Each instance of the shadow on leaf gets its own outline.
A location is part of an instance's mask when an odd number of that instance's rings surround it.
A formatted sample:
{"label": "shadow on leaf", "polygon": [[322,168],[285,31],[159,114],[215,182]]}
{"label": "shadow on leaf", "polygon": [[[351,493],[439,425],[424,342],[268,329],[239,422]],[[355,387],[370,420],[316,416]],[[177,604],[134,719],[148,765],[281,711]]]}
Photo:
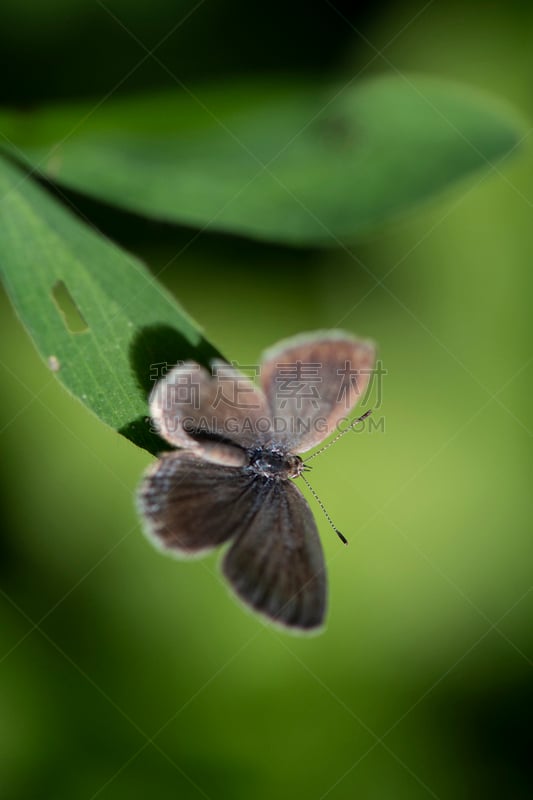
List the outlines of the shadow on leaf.
{"label": "shadow on leaf", "polygon": [[149,415],[148,398],[156,382],[160,378],[179,361],[193,360],[209,368],[212,359],[223,357],[205,338],[200,338],[197,344],[193,344],[179,330],[167,325],[155,325],[143,328],[136,333],[130,346],[129,356],[131,367],[139,387],[146,398],[146,414],[136,418],[121,428],[118,432],[137,446],[142,448],[154,455],[173,449],[171,445],[164,441],[152,428]]}

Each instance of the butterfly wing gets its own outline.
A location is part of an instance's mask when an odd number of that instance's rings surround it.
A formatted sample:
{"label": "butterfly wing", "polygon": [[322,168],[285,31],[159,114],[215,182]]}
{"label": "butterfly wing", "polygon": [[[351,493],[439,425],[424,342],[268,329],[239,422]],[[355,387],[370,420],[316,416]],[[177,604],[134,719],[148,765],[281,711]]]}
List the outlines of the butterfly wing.
{"label": "butterfly wing", "polygon": [[265,431],[270,428],[270,410],[263,392],[234,367],[221,361],[213,361],[211,372],[196,362],[188,361],[175,367],[156,384],[150,398],[150,410],[152,419],[162,437],[175,446],[196,450],[209,458],[211,449],[209,437],[215,437],[220,442],[226,441],[246,449],[261,442]]}
{"label": "butterfly wing", "polygon": [[322,550],[312,513],[298,488],[290,482],[274,482],[255,476],[240,468],[223,466],[206,461],[189,450],[165,454],[147,473],[141,484],[138,495],[139,509],[146,522],[148,534],[158,547],[180,557],[201,556],[230,539],[234,540],[223,560],[223,572],[235,591],[248,605],[276,622],[288,627],[310,630],[323,624],[326,606],[326,577]]}
{"label": "butterfly wing", "polygon": [[302,494],[293,483],[268,481],[257,478],[255,482],[257,501],[252,515],[233,541],[224,557],[222,566],[224,574],[240,598],[252,608],[278,623],[291,628],[309,630],[320,627],[323,623],[326,609],[326,580],[324,558],[314,518]]}
{"label": "butterfly wing", "polygon": [[280,442],[293,452],[303,452],[314,447],[333,433],[339,422],[348,415],[367,388],[375,362],[375,347],[371,342],[359,340],[342,331],[332,331],[301,335],[281,342],[264,354],[261,372],[261,382],[273,416],[273,428],[277,431]]}
{"label": "butterfly wing", "polygon": [[148,470],[139,488],[138,501],[140,512],[146,522],[147,532],[157,546],[179,557],[200,556],[226,541],[243,527],[250,515],[254,500],[253,493],[253,479],[239,467],[228,467],[206,461],[189,450],[167,453]]}

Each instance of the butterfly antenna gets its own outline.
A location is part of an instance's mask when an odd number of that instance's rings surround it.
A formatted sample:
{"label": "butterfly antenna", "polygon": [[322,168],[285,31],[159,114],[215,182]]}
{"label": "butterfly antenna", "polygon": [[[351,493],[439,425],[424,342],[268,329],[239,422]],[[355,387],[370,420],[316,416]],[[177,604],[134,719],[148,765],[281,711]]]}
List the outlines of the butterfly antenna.
{"label": "butterfly antenna", "polygon": [[373,409],[370,409],[361,416],[352,422],[347,428],[336,435],[332,441],[325,445],[313,454],[304,460],[304,463],[306,463],[325,451],[334,444],[347,433],[351,430],[359,423],[371,415]]}
{"label": "butterfly antenna", "polygon": [[301,477],[320,507],[331,526],[342,542],[346,545],[349,544],[347,540],[341,532],[337,529],[323,504],[316,493],[302,473],[300,476]]}

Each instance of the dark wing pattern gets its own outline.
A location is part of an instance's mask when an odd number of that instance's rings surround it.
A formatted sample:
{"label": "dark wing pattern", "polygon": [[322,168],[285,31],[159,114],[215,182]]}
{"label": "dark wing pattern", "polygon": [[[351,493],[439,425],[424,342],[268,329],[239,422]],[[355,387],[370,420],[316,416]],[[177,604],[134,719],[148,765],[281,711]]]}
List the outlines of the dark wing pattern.
{"label": "dark wing pattern", "polygon": [[278,482],[255,478],[255,511],[242,528],[223,558],[223,572],[240,598],[254,609],[280,624],[293,628],[308,630],[320,627],[323,623],[326,609],[326,576],[322,549],[313,515],[299,489],[289,481]]}
{"label": "dark wing pattern", "polygon": [[206,461],[189,451],[177,451],[164,455],[146,474],[139,489],[138,500],[141,513],[147,523],[147,532],[159,547],[181,557],[200,556],[226,541],[240,531],[251,515],[254,501],[253,494],[253,479],[240,468],[223,466]]}
{"label": "dark wing pattern", "polygon": [[371,342],[359,340],[341,331],[325,331],[302,335],[283,341],[264,353],[261,371],[261,382],[273,416],[273,429],[279,433],[278,440],[293,452],[301,453],[314,447],[334,432],[338,423],[349,414],[367,387],[374,366],[375,348]]}

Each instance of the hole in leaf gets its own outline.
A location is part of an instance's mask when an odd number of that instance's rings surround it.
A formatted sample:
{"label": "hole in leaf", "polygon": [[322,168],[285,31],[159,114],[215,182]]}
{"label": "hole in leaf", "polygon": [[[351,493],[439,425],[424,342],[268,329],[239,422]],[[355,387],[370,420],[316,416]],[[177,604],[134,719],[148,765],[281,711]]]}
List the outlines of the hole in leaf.
{"label": "hole in leaf", "polygon": [[64,282],[60,280],[53,285],[52,293],[54,301],[58,309],[69,332],[74,333],[80,333],[88,330],[88,326],[73,298]]}

